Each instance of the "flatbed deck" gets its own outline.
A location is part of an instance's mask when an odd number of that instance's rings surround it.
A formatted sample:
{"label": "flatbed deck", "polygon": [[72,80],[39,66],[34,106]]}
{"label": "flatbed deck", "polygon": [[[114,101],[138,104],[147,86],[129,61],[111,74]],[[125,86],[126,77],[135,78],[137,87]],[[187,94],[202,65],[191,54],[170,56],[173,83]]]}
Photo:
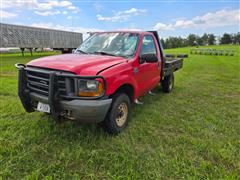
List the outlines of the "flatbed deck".
{"label": "flatbed deck", "polygon": [[160,81],[162,81],[165,77],[170,75],[174,72],[182,68],[183,64],[183,58],[181,57],[177,58],[173,57],[166,57],[166,55],[164,55],[163,48],[161,44],[161,42],[158,35],[157,31],[148,31],[154,34],[152,35],[156,36],[155,37],[157,41],[161,55],[161,59],[163,60],[162,66],[161,79]]}
{"label": "flatbed deck", "polygon": [[183,65],[183,58],[165,58],[165,62],[163,68],[163,77],[167,76],[171,74],[179,69],[181,69]]}

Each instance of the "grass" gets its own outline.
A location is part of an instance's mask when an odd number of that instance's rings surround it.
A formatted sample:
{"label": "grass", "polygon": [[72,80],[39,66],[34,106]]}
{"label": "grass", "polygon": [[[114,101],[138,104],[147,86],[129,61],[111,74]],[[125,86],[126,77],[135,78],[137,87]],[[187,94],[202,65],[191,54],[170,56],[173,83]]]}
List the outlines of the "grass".
{"label": "grass", "polygon": [[[0,120],[0,177],[14,179],[26,178],[31,179],[43,178],[80,179],[148,179],[171,178],[176,179],[180,178],[237,179],[240,175],[240,85],[239,46],[218,46],[215,48],[235,48],[237,53],[234,57],[222,56],[192,55],[184,61],[184,68],[175,74],[175,90],[170,94],[165,94],[161,91],[154,97],[148,95],[142,98],[144,106],[134,106],[131,121],[127,129],[118,136],[110,136],[96,125],[83,125],[73,122],[67,122],[60,124],[54,123],[51,118],[42,113],[25,113],[17,96],[17,73],[14,67],[15,62],[25,63],[34,58],[47,55],[39,53],[32,57],[28,55],[22,57],[18,54],[2,55],[1,59]],[[168,53],[189,53],[189,48],[167,50]]]}

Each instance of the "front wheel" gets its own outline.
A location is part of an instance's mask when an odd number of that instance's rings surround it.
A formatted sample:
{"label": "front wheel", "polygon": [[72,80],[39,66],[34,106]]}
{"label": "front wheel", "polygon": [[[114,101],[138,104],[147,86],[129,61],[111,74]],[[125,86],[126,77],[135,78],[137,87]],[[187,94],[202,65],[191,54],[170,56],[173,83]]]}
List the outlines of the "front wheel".
{"label": "front wheel", "polygon": [[129,97],[126,94],[122,93],[121,94],[117,94],[113,99],[113,103],[112,104],[109,112],[106,118],[103,123],[105,130],[110,134],[117,134],[119,133],[127,126],[129,118],[131,111],[131,105]]}
{"label": "front wheel", "polygon": [[161,83],[163,91],[166,93],[170,93],[172,90],[174,86],[174,77],[173,73],[165,77],[164,78]]}

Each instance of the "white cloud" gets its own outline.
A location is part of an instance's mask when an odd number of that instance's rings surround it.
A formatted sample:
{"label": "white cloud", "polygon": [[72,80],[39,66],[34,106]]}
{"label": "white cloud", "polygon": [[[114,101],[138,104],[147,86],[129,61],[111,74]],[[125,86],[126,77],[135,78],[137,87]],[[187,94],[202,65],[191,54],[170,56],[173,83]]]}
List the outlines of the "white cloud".
{"label": "white cloud", "polygon": [[116,22],[127,21],[131,16],[135,16],[140,15],[146,12],[148,10],[142,9],[131,8],[131,9],[123,11],[114,12],[113,16],[107,17],[105,17],[99,14],[96,16],[99,21],[105,21]]}
{"label": "white cloud", "polygon": [[78,7],[74,6],[68,6],[68,9],[72,11],[73,13],[77,13],[81,11],[80,10]]}
{"label": "white cloud", "polygon": [[61,13],[58,9],[57,11],[42,11],[44,12],[39,11],[35,11],[35,13],[41,16],[46,16],[57,15]]}
{"label": "white cloud", "polygon": [[67,11],[63,11],[62,13],[63,15],[67,15],[69,13]]}
{"label": "white cloud", "polygon": [[[72,6],[72,3],[69,1],[59,1],[61,2],[55,1],[56,2],[56,6],[61,7],[67,7]],[[51,1],[50,0],[50,2],[51,2]]]}
{"label": "white cloud", "polygon": [[67,19],[70,19],[68,20],[72,19],[72,16],[68,16]]}
{"label": "white cloud", "polygon": [[105,17],[99,14],[96,16],[99,21],[107,21],[114,22],[125,21],[130,17],[125,15],[118,16],[120,15],[116,15],[111,17]]}
{"label": "white cloud", "polygon": [[4,4],[2,1],[1,6],[2,9],[13,8],[36,8],[38,5],[36,0],[28,0],[26,1],[4,1]]}
{"label": "white cloud", "polygon": [[1,18],[7,18],[5,19],[10,18],[12,18],[17,16],[17,14],[16,13],[12,13],[1,10],[0,11]]}
{"label": "white cloud", "polygon": [[214,13],[208,13],[202,16],[198,16],[192,19],[193,23],[196,27],[218,27],[225,26],[236,25],[240,23],[240,10],[236,10],[238,9],[234,10],[221,10]]}
{"label": "white cloud", "polygon": [[68,8],[69,10],[73,10],[78,9],[74,6],[69,6]]}
{"label": "white cloud", "polygon": [[175,23],[174,27],[177,28],[189,28],[194,27],[194,25],[193,21],[189,20],[177,20]]}
{"label": "white cloud", "polygon": [[131,8],[131,9],[123,11],[124,12],[118,12],[118,14],[131,14],[138,15],[142,13],[145,13],[146,11],[146,9],[141,9]]}
{"label": "white cloud", "polygon": [[57,24],[51,23],[34,23],[30,26],[44,28],[52,29],[61,30],[76,32],[86,33],[89,32],[97,32],[102,31],[104,30],[93,28],[85,28],[77,26],[65,26]]}
{"label": "white cloud", "polygon": [[164,31],[169,30],[173,30],[173,28],[171,24],[167,24],[161,23],[160,22],[158,23],[154,26],[154,30],[158,30],[159,31],[163,30]]}
{"label": "white cloud", "polygon": [[8,0],[3,2],[1,8],[4,9],[5,9],[25,10],[26,9],[31,10],[35,10],[35,13],[39,15],[45,16],[59,14],[57,9],[55,8],[59,8],[73,10],[73,13],[77,13],[80,12],[80,9],[72,4],[72,2],[65,0],[52,0],[41,2],[38,1],[40,0],[20,0],[12,1]]}
{"label": "white cloud", "polygon": [[190,28],[200,28],[205,29],[218,27],[231,26],[239,26],[240,20],[240,12],[237,8],[236,10],[222,10],[214,12],[210,12],[205,14],[201,16],[197,16],[189,20],[184,19],[180,20],[177,20],[173,23],[168,24],[164,24],[160,22],[155,25],[154,28],[155,30],[162,31],[169,30],[173,30],[177,28],[187,29]]}

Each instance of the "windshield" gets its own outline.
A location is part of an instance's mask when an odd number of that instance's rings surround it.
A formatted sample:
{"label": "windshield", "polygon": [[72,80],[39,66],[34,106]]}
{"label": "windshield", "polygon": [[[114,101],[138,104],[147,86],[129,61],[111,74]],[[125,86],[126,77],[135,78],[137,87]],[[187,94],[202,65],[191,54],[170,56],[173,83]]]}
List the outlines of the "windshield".
{"label": "windshield", "polygon": [[109,55],[126,57],[130,57],[134,56],[136,50],[138,39],[138,34],[134,33],[97,33],[92,36],[82,43],[80,47],[74,52],[79,53],[85,53],[96,54]]}

